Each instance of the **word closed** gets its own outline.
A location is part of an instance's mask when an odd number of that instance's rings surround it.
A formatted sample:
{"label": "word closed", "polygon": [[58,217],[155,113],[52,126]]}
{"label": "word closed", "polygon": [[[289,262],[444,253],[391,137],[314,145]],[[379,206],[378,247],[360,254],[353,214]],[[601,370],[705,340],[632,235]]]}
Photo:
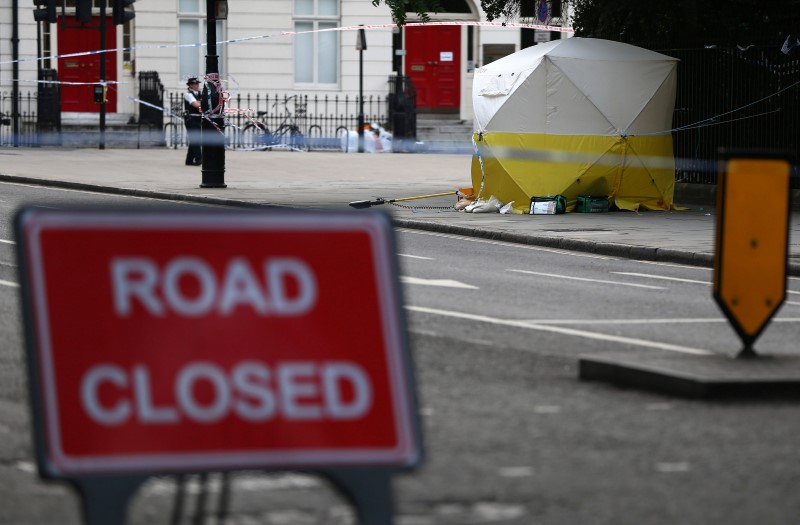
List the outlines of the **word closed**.
{"label": "word closed", "polygon": [[[216,423],[231,415],[250,422],[263,422],[279,417],[292,421],[353,420],[363,416],[372,405],[372,389],[365,371],[355,363],[341,362],[316,363],[303,361],[280,363],[271,368],[262,362],[246,361],[237,364],[228,372],[213,362],[189,362],[179,370],[172,384],[171,403],[159,406],[154,404],[150,368],[138,364],[129,370],[113,364],[102,364],[92,367],[85,375],[81,384],[81,400],[84,408],[94,422],[104,425],[119,425],[135,419],[141,424],[156,425],[175,425],[187,420],[199,423]],[[101,400],[100,391],[105,388],[114,392],[108,396],[112,401]],[[199,386],[211,391],[204,399],[198,399]]]}

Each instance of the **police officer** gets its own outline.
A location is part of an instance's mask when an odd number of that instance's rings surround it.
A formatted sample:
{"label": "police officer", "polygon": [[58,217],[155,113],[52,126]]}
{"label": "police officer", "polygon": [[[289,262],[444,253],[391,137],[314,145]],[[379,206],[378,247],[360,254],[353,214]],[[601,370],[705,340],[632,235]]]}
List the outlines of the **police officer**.
{"label": "police officer", "polygon": [[197,78],[192,77],[188,79],[187,83],[188,89],[184,96],[184,120],[187,132],[188,142],[188,149],[185,163],[188,165],[202,165],[202,150],[200,140],[202,121],[202,115],[199,86],[200,84]]}

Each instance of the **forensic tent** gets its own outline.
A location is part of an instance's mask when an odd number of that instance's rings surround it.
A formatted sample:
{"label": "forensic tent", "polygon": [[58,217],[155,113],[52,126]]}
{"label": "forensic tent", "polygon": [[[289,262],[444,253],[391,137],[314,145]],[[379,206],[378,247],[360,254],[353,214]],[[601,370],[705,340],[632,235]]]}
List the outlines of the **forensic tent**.
{"label": "forensic tent", "polygon": [[677,77],[677,59],[623,43],[597,39],[567,38],[529,47],[476,70],[473,87],[475,153],[471,173],[474,190],[483,200],[493,195],[506,204],[514,200],[514,209],[527,210],[532,197],[563,195],[567,200],[567,210],[573,209],[577,196],[608,196],[619,209],[636,210],[640,208],[666,210],[673,208],[674,180],[674,161],[671,132]]}

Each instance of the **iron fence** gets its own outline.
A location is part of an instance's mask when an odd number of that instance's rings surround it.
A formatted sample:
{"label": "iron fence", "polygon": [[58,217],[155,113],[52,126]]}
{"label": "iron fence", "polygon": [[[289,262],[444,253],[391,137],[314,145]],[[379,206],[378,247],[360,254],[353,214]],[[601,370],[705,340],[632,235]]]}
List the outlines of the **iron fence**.
{"label": "iron fence", "polygon": [[[657,50],[662,53],[679,59],[677,95],[673,121],[673,143],[677,164],[676,181],[710,184],[716,184],[716,163],[720,148],[787,151],[797,161],[800,157],[800,50],[787,55],[781,52],[779,46],[708,46],[702,49]],[[795,161],[793,183],[794,187],[800,187],[798,168]]]}
{"label": "iron fence", "polygon": [[[268,95],[238,95],[231,98],[226,107],[226,125],[224,130],[226,146],[235,149],[270,149],[269,144],[265,144],[264,134],[292,136],[299,133],[304,149],[338,149],[342,147],[342,135],[357,128],[360,103],[359,97],[346,95],[319,96],[278,94]],[[186,144],[186,135],[182,120],[183,92],[169,92],[168,97],[170,111],[168,121],[164,126],[167,146],[175,148]],[[365,122],[383,126],[388,125],[387,110],[387,97],[369,96],[364,98]],[[275,145],[296,145],[297,141],[289,142],[275,142]]]}
{"label": "iron fence", "polygon": [[[19,146],[26,147],[40,145],[37,114],[38,97],[36,92],[24,92],[20,91],[15,98],[12,93],[6,92],[0,93],[0,146]],[[19,128],[16,134],[14,128],[14,110],[15,106],[17,111],[17,117],[16,121]]]}

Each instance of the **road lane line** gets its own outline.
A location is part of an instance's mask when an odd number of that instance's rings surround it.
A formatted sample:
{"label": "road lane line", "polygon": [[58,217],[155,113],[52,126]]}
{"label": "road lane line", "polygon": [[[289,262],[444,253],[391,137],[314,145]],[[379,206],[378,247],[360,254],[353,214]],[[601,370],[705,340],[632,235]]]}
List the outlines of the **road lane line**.
{"label": "road lane line", "polygon": [[[655,275],[653,274],[647,274],[632,272],[619,272],[613,271],[609,273],[630,276],[664,280],[697,284],[712,285],[712,282],[689,279]],[[795,291],[786,289],[786,293],[800,295],[800,291]]]}
{"label": "road lane line", "polygon": [[714,269],[709,267],[684,264],[672,263],[661,261],[652,261],[637,259],[631,259],[631,262],[633,262],[658,266],[670,267],[686,269],[690,269],[707,271],[711,271]]}
{"label": "road lane line", "polygon": [[424,260],[435,260],[435,259],[428,257],[414,255],[408,254],[398,253],[397,255],[401,257],[405,257],[410,258]]}
{"label": "road lane line", "polygon": [[[550,320],[546,319],[525,320],[523,321],[538,324],[569,325],[604,325],[609,324],[632,325],[667,324],[690,324],[727,323],[728,319],[721,318],[676,318],[654,319],[615,319],[585,320],[575,319],[571,320],[561,319]],[[785,318],[775,318],[771,322],[800,322],[800,318],[794,317],[789,317]]]}
{"label": "road lane line", "polygon": [[628,283],[624,282],[585,278],[540,272],[514,269],[507,269],[507,271],[549,277],[580,281],[587,282],[591,282],[605,284],[610,284],[622,286],[626,286],[658,290],[666,290],[667,288],[656,286],[633,283]]}
{"label": "road lane line", "polygon": [[16,244],[15,242],[10,240],[0,239],[0,243],[2,243],[14,245]]}
{"label": "road lane line", "polygon": [[631,272],[623,272],[613,271],[609,273],[628,276],[641,277],[655,279],[672,281],[698,284],[711,285],[712,283],[708,281],[704,281],[691,279],[680,278],[641,273]]}
{"label": "road lane line", "polygon": [[456,288],[475,290],[479,289],[478,287],[457,281],[445,279],[425,279],[406,276],[400,276],[401,283],[408,284],[443,287]]}
{"label": "road lane line", "polygon": [[569,325],[600,325],[613,324],[636,325],[661,324],[692,324],[715,323],[724,323],[728,321],[724,318],[678,318],[656,319],[588,319],[584,320],[576,319],[569,320],[565,319],[561,319],[549,320],[545,319],[525,320],[527,322],[538,324]]}
{"label": "road lane line", "polygon": [[549,253],[573,256],[604,260],[620,260],[619,258],[611,256],[604,256],[593,254],[529,245],[501,241],[497,241],[472,237],[461,235],[417,230],[413,230],[405,228],[398,228],[399,232],[447,238],[462,241],[486,244],[521,249],[545,252]]}
{"label": "road lane line", "polygon": [[493,324],[555,333],[583,338],[668,351],[697,355],[712,355],[715,353],[708,350],[635,338],[611,335],[549,325],[533,323],[525,321],[503,319],[480,315],[415,306],[405,306],[409,311],[437,315]]}
{"label": "road lane line", "polygon": [[2,280],[0,280],[0,285],[4,286],[15,287],[19,287],[19,284],[14,282]]}

